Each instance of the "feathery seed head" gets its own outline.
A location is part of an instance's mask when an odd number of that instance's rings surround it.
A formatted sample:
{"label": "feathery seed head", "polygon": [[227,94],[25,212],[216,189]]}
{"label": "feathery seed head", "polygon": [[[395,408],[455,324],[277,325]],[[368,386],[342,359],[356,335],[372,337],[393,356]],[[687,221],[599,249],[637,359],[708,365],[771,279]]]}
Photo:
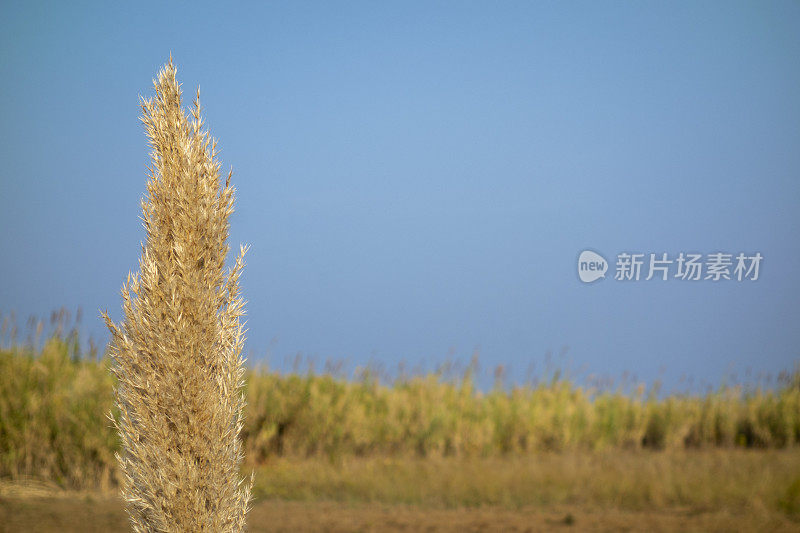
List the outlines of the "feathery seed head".
{"label": "feathery seed head", "polygon": [[239,435],[242,424],[243,397],[242,318],[244,311],[238,283],[246,248],[242,246],[233,266],[227,272],[223,264],[228,251],[229,217],[233,210],[234,193],[229,174],[223,185],[220,181],[216,143],[204,128],[198,92],[188,115],[182,110],[182,93],[171,58],[154,81],[155,96],[140,100],[141,118],[152,151],[142,217],[146,233],[138,274],[129,276],[122,290],[124,319],[118,326],[103,314],[112,336],[110,349],[118,382],[115,396],[121,413],[115,423],[123,445],[118,457],[124,477],[122,490],[134,531],[243,531],[252,483],[244,483],[238,472],[243,457]]}

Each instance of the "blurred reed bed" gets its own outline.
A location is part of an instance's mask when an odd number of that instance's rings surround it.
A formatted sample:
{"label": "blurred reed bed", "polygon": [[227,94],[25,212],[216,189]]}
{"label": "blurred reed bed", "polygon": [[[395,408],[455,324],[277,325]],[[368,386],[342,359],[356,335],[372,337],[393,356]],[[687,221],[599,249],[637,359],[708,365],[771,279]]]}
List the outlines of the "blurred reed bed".
{"label": "blurred reed bed", "polygon": [[[259,465],[275,458],[298,459],[313,458],[336,462],[352,457],[399,458],[490,458],[531,456],[545,452],[612,452],[616,450],[777,449],[800,445],[800,370],[784,374],[774,387],[722,386],[703,395],[678,394],[659,396],[655,387],[611,390],[579,385],[557,373],[537,384],[479,390],[475,384],[475,365],[471,364],[457,377],[445,377],[442,372],[400,377],[388,382],[375,372],[360,370],[350,380],[337,371],[280,374],[264,367],[247,370],[245,424],[242,434],[248,466]],[[82,349],[76,331],[58,326],[46,341],[19,342],[5,327],[0,346],[0,477],[8,479],[45,479],[70,488],[110,487],[119,481],[114,455],[119,443],[107,415],[114,406],[108,356],[98,357],[94,348]]]}
{"label": "blurred reed bed", "polygon": [[446,380],[438,373],[402,378],[386,385],[371,372],[361,371],[353,381],[327,374],[281,374],[262,370],[250,371],[247,382],[246,447],[250,459],[258,463],[273,455],[296,457],[321,456],[327,457],[384,455],[430,457],[487,457],[528,454],[546,451],[603,451],[617,449],[783,448],[800,445],[800,373],[784,374],[775,389],[725,386],[703,395],[678,395],[658,396],[656,386],[648,390],[642,385],[629,392],[581,386],[556,374],[549,381],[505,388],[499,384],[486,393],[476,389],[472,365],[460,379]]}
{"label": "blurred reed bed", "polygon": [[94,345],[90,342],[88,348],[82,348],[79,338],[80,312],[72,328],[65,327],[70,321],[70,314],[63,309],[51,315],[48,338],[44,339],[45,322],[33,319],[28,320],[29,333],[25,341],[19,341],[13,315],[3,317],[0,341],[0,477],[16,480],[36,479],[54,482],[63,487],[107,489],[117,484],[114,452],[117,447],[117,437],[106,416],[113,404],[113,382],[108,372],[108,357],[98,358]]}

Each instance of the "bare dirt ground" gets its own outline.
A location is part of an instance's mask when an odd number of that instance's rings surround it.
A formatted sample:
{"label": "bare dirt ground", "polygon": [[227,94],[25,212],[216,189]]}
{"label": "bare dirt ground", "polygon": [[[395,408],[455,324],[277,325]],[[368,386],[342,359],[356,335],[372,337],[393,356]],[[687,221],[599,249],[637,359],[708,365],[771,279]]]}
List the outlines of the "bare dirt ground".
{"label": "bare dirt ground", "polygon": [[[330,502],[289,502],[263,499],[254,503],[248,522],[251,532],[390,532],[401,531],[448,532],[623,531],[689,531],[708,532],[753,531],[800,532],[800,525],[781,514],[762,509],[743,509],[734,515],[728,511],[704,511],[700,509],[660,509],[656,511],[638,511],[561,506],[554,508],[528,508],[513,510],[496,507],[441,509],[399,505],[373,504],[346,504]],[[53,496],[31,495],[6,495],[0,498],[0,532],[88,532],[128,531],[127,521],[120,499],[110,495],[87,494]]]}

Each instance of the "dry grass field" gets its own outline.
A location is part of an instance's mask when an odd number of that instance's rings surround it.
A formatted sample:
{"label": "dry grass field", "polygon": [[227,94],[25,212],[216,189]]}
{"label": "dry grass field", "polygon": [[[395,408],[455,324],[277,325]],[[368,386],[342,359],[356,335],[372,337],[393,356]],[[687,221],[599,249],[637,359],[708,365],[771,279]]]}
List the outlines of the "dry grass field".
{"label": "dry grass field", "polygon": [[[469,368],[457,380],[436,374],[387,381],[365,371],[350,377],[327,373],[281,374],[265,369],[249,369],[247,376],[243,475],[255,470],[254,501],[247,525],[256,531],[800,531],[800,381],[796,372],[784,375],[771,387],[722,387],[702,395],[659,395],[638,386],[627,391],[593,389],[554,375],[530,385],[481,391],[475,386]],[[123,531],[129,528],[118,492],[120,475],[113,455],[120,445],[106,414],[113,411],[113,379],[108,371],[108,357],[82,352],[76,334],[61,334],[39,343],[8,342],[0,352],[0,531]]]}
{"label": "dry grass field", "polygon": [[[534,507],[515,510],[492,507],[476,509],[426,509],[402,505],[360,504],[341,505],[328,502],[302,502],[262,501],[255,504],[248,517],[248,530],[254,532],[365,532],[426,531],[463,532],[608,531],[689,531],[706,532],[761,531],[788,532],[797,531],[799,526],[778,515],[737,511],[697,511],[690,509],[643,511],[565,506],[543,509]],[[112,498],[63,498],[5,499],[0,503],[0,531],[32,531],[65,533],[123,531],[128,529],[127,519],[120,501]]]}
{"label": "dry grass field", "polygon": [[[564,454],[550,453],[527,459],[352,459],[336,465],[324,460],[273,460],[259,469],[256,484],[257,497],[248,519],[250,531],[520,531],[799,531],[800,527],[798,474],[800,470],[800,454],[795,451],[636,452]],[[51,484],[7,482],[0,485],[0,531],[81,532],[121,531],[127,529],[127,518],[116,492],[65,491]]]}

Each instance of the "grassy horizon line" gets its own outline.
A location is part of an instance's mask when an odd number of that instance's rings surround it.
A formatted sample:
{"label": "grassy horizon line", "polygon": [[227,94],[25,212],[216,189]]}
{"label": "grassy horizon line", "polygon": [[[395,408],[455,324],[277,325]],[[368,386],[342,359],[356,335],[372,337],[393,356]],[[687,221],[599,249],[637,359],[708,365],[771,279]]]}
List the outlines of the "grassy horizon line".
{"label": "grassy horizon line", "polygon": [[[348,457],[533,457],[542,452],[637,450],[768,449],[797,449],[800,445],[800,371],[777,390],[749,390],[730,386],[699,397],[634,395],[611,391],[593,393],[563,378],[531,386],[482,392],[468,379],[450,383],[433,373],[386,385],[367,374],[358,382],[323,374],[284,374],[248,368],[245,377],[246,404],[242,433],[245,465],[258,466],[274,458],[317,458],[337,462]],[[113,405],[114,378],[108,374],[109,359],[77,356],[67,339],[53,337],[38,352],[24,346],[0,350],[0,477],[10,479],[32,478],[50,480],[66,487],[110,487],[120,482],[114,454],[119,448],[119,440],[104,415]]]}
{"label": "grassy horizon line", "polygon": [[[534,368],[538,360],[530,363],[523,379],[510,379],[512,365],[502,364],[484,368],[478,350],[467,357],[447,357],[427,368],[421,364],[411,365],[401,358],[392,369],[379,360],[371,360],[364,364],[351,363],[349,358],[323,358],[299,352],[274,359],[268,354],[259,358],[255,350],[251,350],[243,365],[248,371],[269,372],[284,376],[309,374],[318,376],[327,375],[347,381],[361,381],[366,376],[378,379],[380,384],[389,385],[420,376],[437,375],[447,382],[457,383],[470,375],[479,391],[486,393],[499,386],[507,390],[517,387],[530,387],[554,381],[565,380],[583,388],[592,389],[598,392],[619,392],[634,396],[641,387],[645,394],[655,393],[661,397],[672,396],[688,396],[699,397],[725,389],[738,388],[744,392],[775,391],[790,385],[800,376],[800,357],[794,364],[775,373],[755,372],[748,368],[743,372],[724,372],[716,382],[697,380],[690,376],[681,378],[680,383],[688,382],[684,388],[674,385],[667,390],[660,378],[649,380],[638,379],[635,373],[626,370],[617,376],[570,369],[554,363],[551,352],[547,351],[543,357],[542,371],[538,374]],[[63,307],[51,312],[48,322],[31,314],[22,335],[16,321],[16,313],[0,313],[0,349],[40,352],[44,342],[55,337],[64,340],[69,344],[72,357],[95,359],[109,357],[108,344],[98,344],[90,335],[86,341],[81,324],[82,311],[79,307],[74,314]],[[272,364],[279,359],[281,364]]]}

